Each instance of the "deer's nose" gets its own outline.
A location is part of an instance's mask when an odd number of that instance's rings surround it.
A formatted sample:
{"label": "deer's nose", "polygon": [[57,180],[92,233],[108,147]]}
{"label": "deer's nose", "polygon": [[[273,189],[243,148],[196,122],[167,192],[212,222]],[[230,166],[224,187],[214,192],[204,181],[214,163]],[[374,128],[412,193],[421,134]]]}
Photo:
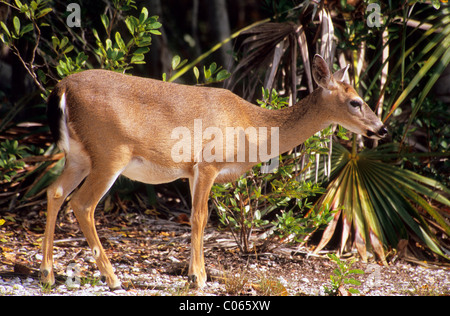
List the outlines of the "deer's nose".
{"label": "deer's nose", "polygon": [[375,138],[373,139],[381,138],[385,137],[388,132],[388,131],[384,125],[382,127],[375,132],[371,131],[372,130],[367,130],[366,132],[366,136],[370,138]]}
{"label": "deer's nose", "polygon": [[377,134],[381,137],[385,137],[387,135],[388,131],[386,127],[384,126],[382,126],[377,132]]}

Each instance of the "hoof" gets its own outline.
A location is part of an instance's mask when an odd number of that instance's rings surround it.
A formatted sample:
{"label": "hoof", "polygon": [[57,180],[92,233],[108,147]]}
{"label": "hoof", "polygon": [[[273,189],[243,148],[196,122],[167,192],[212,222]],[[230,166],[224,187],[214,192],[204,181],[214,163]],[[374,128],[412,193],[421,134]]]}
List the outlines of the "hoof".
{"label": "hoof", "polygon": [[43,269],[40,271],[41,275],[41,281],[42,283],[47,285],[52,286],[55,284],[55,280],[54,276],[53,271],[52,271],[48,269]]}
{"label": "hoof", "polygon": [[195,275],[189,275],[188,277],[188,281],[191,283],[197,283],[197,276]]}
{"label": "hoof", "polygon": [[118,284],[120,285],[114,287],[110,287],[110,291],[114,292],[113,291],[123,290],[123,288],[121,284]]}
{"label": "hoof", "polygon": [[107,277],[103,275],[102,274],[101,279],[102,282],[106,282],[109,287],[111,291],[122,290],[122,285],[118,278],[115,276],[114,275],[111,279]]}
{"label": "hoof", "polygon": [[200,280],[196,275],[192,274],[188,276],[188,280],[192,288],[199,288],[199,289],[203,288],[206,284],[206,277],[205,280]]}

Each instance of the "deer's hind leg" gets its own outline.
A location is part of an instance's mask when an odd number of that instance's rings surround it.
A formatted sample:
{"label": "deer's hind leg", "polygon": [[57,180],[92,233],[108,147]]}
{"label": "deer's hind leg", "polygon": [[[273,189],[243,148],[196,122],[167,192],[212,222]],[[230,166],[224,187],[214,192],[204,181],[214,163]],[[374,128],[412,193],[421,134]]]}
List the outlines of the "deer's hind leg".
{"label": "deer's hind leg", "polygon": [[53,270],[53,244],[54,234],[57,216],[62,205],[67,197],[82,181],[86,177],[90,170],[90,161],[87,155],[81,151],[74,153],[70,153],[66,155],[66,160],[63,172],[53,184],[47,189],[47,216],[45,232],[42,244],[43,257],[40,268],[41,274],[41,281],[46,284],[53,285],[55,281]]}

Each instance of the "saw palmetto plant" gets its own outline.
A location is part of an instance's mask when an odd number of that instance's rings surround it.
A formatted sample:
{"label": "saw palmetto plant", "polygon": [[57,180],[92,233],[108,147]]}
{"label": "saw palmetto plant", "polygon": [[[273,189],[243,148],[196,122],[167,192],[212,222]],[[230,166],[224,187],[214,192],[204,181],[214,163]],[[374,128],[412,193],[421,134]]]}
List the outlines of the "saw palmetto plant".
{"label": "saw palmetto plant", "polygon": [[[401,167],[400,161],[424,155],[431,157],[449,157],[448,147],[440,147],[440,151],[433,153],[427,152],[419,153],[405,145],[409,137],[417,127],[413,123],[437,80],[450,62],[450,44],[449,7],[433,8],[429,5],[420,7],[403,5],[400,11],[393,10],[390,6],[385,8],[385,23],[380,32],[382,38],[378,42],[379,48],[365,69],[355,73],[355,81],[369,103],[376,103],[379,115],[391,124],[393,132],[392,138],[400,141],[357,152],[355,140],[350,150],[334,142],[332,160],[332,173],[327,185],[327,192],[319,202],[322,206],[328,204],[337,211],[333,220],[325,231],[316,252],[323,248],[337,231],[341,232],[340,249],[342,253],[348,244],[354,244],[363,259],[367,259],[367,248],[371,248],[385,263],[385,248],[396,247],[401,239],[410,239],[417,240],[438,255],[449,258],[448,245],[439,244],[436,234],[450,235],[449,221],[441,210],[450,206],[448,198],[450,191],[443,184]],[[359,44],[358,59],[370,50],[364,42]],[[355,30],[353,38],[359,38],[357,22],[346,22],[350,29]],[[403,118],[392,118],[393,113],[401,107],[405,113]],[[338,223],[342,223],[341,229],[337,230]],[[375,76],[370,77],[376,67]],[[402,30],[400,35],[394,32]]]}
{"label": "saw palmetto plant", "polygon": [[323,234],[322,239],[315,251],[321,250],[330,240],[336,232],[338,222],[342,222],[340,249],[342,253],[348,244],[354,243],[363,260],[367,260],[367,249],[371,248],[385,264],[385,245],[396,247],[401,239],[409,239],[408,235],[413,235],[435,253],[448,258],[449,254],[439,243],[431,229],[425,214],[435,220],[434,231],[450,235],[450,226],[438,211],[439,205],[450,206],[450,201],[444,196],[450,194],[450,190],[438,182],[397,166],[386,161],[387,158],[400,157],[392,144],[381,146],[374,149],[367,149],[357,153],[349,150],[335,142],[333,149],[333,169],[327,187],[327,191],[317,204],[318,207],[326,205],[335,210],[334,217]]}

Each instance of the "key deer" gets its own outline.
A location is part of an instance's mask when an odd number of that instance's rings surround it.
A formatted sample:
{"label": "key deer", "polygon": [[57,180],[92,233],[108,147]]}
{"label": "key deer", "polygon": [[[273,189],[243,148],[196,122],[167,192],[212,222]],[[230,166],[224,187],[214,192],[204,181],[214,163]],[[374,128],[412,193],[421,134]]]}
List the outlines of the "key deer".
{"label": "key deer", "polygon": [[[292,149],[317,132],[333,123],[341,125],[353,132],[372,138],[381,138],[388,133],[383,124],[349,84],[344,83],[342,79],[348,67],[332,74],[323,58],[316,54],[313,61],[313,77],[318,86],[316,90],[293,106],[279,110],[268,110],[252,104],[227,90],[207,87],[189,86],[126,75],[104,70],[88,70],[68,76],[59,82],[48,99],[48,115],[50,128],[57,144],[65,153],[66,160],[64,170],[57,180],[48,188],[47,222],[42,246],[43,258],[40,270],[43,283],[53,284],[53,239],[57,215],[64,201],[74,191],[69,203],[89,244],[103,279],[111,289],[120,288],[121,284],[116,276],[99,240],[95,227],[94,212],[97,204],[108,191],[120,174],[138,181],[154,184],[166,183],[181,178],[189,179],[192,200],[191,227],[191,253],[189,269],[189,280],[199,287],[204,286],[207,279],[203,253],[203,234],[207,222],[209,193],[213,183],[232,181],[261,161],[261,156],[267,159]],[[263,147],[275,144],[279,147],[272,151],[265,149],[266,155],[258,155]],[[218,138],[229,136],[230,127],[235,133],[224,141]],[[251,149],[256,150],[256,155],[250,155]],[[258,141],[252,140],[252,135],[257,137]]]}

